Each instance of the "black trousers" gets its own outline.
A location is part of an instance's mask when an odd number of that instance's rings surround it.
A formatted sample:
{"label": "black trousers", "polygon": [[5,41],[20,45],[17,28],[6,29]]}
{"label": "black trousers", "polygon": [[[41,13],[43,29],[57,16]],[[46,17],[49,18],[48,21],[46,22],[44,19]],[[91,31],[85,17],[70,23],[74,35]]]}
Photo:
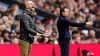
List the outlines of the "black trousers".
{"label": "black trousers", "polygon": [[69,54],[70,50],[69,52],[70,46],[70,38],[65,38],[61,40],[61,39],[58,40],[61,52],[61,56],[69,56]]}

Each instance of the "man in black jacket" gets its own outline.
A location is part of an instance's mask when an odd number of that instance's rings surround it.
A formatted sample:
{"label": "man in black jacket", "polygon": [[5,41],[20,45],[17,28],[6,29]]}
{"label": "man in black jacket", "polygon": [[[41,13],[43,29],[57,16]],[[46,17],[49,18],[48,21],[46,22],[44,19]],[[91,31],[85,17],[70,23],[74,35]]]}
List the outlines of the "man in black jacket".
{"label": "man in black jacket", "polygon": [[61,49],[61,56],[69,56],[69,51],[70,47],[69,49],[70,45],[70,38],[71,36],[69,26],[81,27],[87,25],[92,25],[93,23],[92,22],[88,22],[84,23],[86,22],[82,23],[77,23],[73,22],[70,20],[69,20],[68,16],[70,11],[66,8],[62,8],[61,10],[60,8],[60,16],[57,21],[57,26],[59,34],[59,40],[58,38],[59,45]]}
{"label": "man in black jacket", "polygon": [[30,54],[31,46],[34,40],[34,36],[38,35],[39,36],[43,35],[42,32],[37,30],[35,22],[35,14],[34,16],[35,12],[35,10],[36,9],[32,8],[34,4],[32,1],[28,1],[24,4],[26,5],[26,10],[24,10],[21,16],[20,21],[20,39],[19,37],[20,41],[19,43],[20,47],[21,56],[30,56]]}

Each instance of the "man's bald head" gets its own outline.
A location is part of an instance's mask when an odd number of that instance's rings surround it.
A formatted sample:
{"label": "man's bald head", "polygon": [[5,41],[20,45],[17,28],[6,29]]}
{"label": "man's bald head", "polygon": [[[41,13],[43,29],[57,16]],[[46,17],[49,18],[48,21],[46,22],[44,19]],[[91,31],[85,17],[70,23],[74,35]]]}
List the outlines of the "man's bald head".
{"label": "man's bald head", "polygon": [[26,1],[25,0],[25,5],[28,5],[30,3],[34,3],[30,0]]}
{"label": "man's bald head", "polygon": [[30,0],[26,1],[25,4],[26,8],[32,10],[33,5],[34,5],[32,1]]}

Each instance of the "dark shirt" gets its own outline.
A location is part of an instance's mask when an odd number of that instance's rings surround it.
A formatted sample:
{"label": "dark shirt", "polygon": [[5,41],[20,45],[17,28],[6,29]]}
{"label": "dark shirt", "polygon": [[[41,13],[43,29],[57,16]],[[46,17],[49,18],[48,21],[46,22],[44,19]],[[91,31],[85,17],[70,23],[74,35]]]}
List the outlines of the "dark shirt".
{"label": "dark shirt", "polygon": [[57,25],[57,26],[59,34],[59,39],[70,38],[71,36],[69,26],[80,27],[84,26],[85,25],[87,24],[85,23],[77,23],[70,20],[67,20],[69,19],[63,16],[61,16],[58,18]]}

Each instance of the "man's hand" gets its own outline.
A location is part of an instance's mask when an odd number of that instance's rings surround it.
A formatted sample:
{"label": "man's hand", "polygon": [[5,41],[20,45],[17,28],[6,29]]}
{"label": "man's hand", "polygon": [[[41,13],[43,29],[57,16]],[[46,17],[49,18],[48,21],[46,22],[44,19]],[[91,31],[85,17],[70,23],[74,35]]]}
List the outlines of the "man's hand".
{"label": "man's hand", "polygon": [[36,36],[41,36],[43,35],[39,33],[38,32]]}
{"label": "man's hand", "polygon": [[49,36],[45,34],[41,34],[43,35],[42,36],[47,37]]}
{"label": "man's hand", "polygon": [[94,24],[93,23],[91,20],[90,22],[85,22],[87,23],[85,24],[90,26]]}
{"label": "man's hand", "polygon": [[48,35],[44,34],[37,33],[36,37],[37,36],[39,36],[50,37]]}

